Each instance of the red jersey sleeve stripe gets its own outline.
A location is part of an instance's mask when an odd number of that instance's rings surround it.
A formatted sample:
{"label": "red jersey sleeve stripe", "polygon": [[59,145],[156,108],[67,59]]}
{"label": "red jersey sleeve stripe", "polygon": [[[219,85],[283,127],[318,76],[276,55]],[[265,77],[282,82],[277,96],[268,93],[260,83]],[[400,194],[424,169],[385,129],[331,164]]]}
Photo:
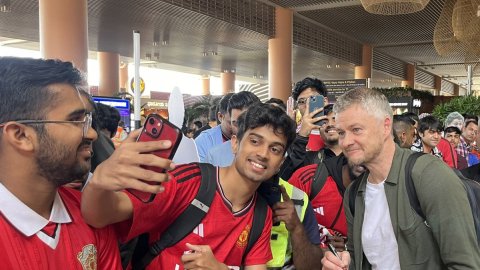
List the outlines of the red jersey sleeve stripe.
{"label": "red jersey sleeve stripe", "polygon": [[317,166],[306,169],[302,174],[300,174],[299,178],[302,183],[305,184],[310,181],[312,181],[316,170],[316,167]]}
{"label": "red jersey sleeve stripe", "polygon": [[187,172],[193,172],[198,171],[200,170],[198,164],[196,163],[192,163],[188,164],[183,164],[178,166],[173,170],[169,173],[171,174],[175,177],[178,177]]}

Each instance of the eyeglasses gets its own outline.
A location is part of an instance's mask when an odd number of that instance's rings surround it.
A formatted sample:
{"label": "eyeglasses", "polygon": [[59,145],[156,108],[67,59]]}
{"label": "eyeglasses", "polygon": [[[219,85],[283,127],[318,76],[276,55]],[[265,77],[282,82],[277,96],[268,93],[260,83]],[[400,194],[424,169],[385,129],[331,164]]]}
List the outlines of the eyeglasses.
{"label": "eyeglasses", "polygon": [[[89,130],[92,126],[92,114],[88,112],[85,116],[84,120],[78,121],[55,120],[18,120],[13,122],[15,122],[27,125],[32,124],[76,124],[78,125],[83,124],[82,137],[85,138]],[[5,124],[6,123],[2,123],[1,125],[0,123],[0,128],[2,128]]]}
{"label": "eyeglasses", "polygon": [[297,105],[302,105],[306,104],[306,100],[308,99],[304,98],[299,98],[297,101]]}
{"label": "eyeglasses", "polygon": [[313,95],[309,97],[301,98],[300,97],[297,101],[297,105],[299,106],[302,105],[302,106],[306,104],[308,98],[312,97],[312,96],[319,96],[317,95]]}

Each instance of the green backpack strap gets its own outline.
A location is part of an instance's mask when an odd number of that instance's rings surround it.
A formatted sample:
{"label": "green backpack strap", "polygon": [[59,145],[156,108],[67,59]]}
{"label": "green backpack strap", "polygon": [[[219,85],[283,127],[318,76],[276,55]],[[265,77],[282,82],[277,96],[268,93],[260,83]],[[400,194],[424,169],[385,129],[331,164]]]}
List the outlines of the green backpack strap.
{"label": "green backpack strap", "polygon": [[187,207],[175,220],[161,235],[160,239],[157,241],[149,248],[147,253],[138,261],[132,261],[132,270],[143,269],[157,256],[165,249],[176,244],[193,231],[196,226],[198,226],[208,212],[216,192],[216,182],[214,178],[216,173],[216,168],[210,164],[203,163],[199,163],[201,174],[201,183],[197,194],[193,201]]}

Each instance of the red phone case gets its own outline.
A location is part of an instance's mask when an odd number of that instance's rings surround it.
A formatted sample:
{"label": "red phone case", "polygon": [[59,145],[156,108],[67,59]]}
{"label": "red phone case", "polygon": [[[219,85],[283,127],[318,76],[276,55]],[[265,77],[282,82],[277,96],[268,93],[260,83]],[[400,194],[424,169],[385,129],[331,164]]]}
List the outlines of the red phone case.
{"label": "red phone case", "polygon": [[[182,133],[180,129],[159,115],[155,114],[150,114],[146,120],[141,133],[137,139],[137,142],[143,142],[165,140],[169,140],[173,143],[171,148],[151,152],[155,155],[167,159],[172,159],[180,143],[182,137]],[[130,193],[145,203],[153,201],[155,194],[140,191],[131,189],[127,189]],[[156,167],[148,166],[141,166],[150,170],[161,173],[165,172],[165,170]],[[161,184],[156,182],[152,182],[144,181],[150,184]]]}

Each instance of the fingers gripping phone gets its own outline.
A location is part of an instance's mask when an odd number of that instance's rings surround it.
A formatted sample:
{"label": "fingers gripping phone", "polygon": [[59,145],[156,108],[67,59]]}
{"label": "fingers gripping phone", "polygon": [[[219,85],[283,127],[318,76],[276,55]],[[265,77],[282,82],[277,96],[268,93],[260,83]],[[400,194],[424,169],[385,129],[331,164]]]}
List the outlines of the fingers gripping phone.
{"label": "fingers gripping phone", "polygon": [[[320,95],[318,96],[312,96],[310,97],[309,106],[309,112],[311,113],[316,110],[320,108],[324,108],[324,96]],[[324,115],[324,112],[322,111],[313,116],[313,118],[319,117]],[[315,121],[315,125],[319,125],[321,121],[317,121],[316,123]]]}
{"label": "fingers gripping phone", "polygon": [[[157,114],[150,114],[147,118],[141,133],[137,139],[137,142],[142,142],[166,140],[170,140],[172,144],[171,148],[158,150],[150,153],[159,157],[167,159],[172,159],[180,143],[182,137],[182,133],[180,129],[159,115]],[[132,189],[127,189],[130,193],[145,203],[153,201],[155,194],[145,192]],[[149,166],[141,166],[144,168],[160,173],[164,173],[165,170],[157,167]],[[150,184],[161,184],[157,182],[152,182],[144,181]]]}

